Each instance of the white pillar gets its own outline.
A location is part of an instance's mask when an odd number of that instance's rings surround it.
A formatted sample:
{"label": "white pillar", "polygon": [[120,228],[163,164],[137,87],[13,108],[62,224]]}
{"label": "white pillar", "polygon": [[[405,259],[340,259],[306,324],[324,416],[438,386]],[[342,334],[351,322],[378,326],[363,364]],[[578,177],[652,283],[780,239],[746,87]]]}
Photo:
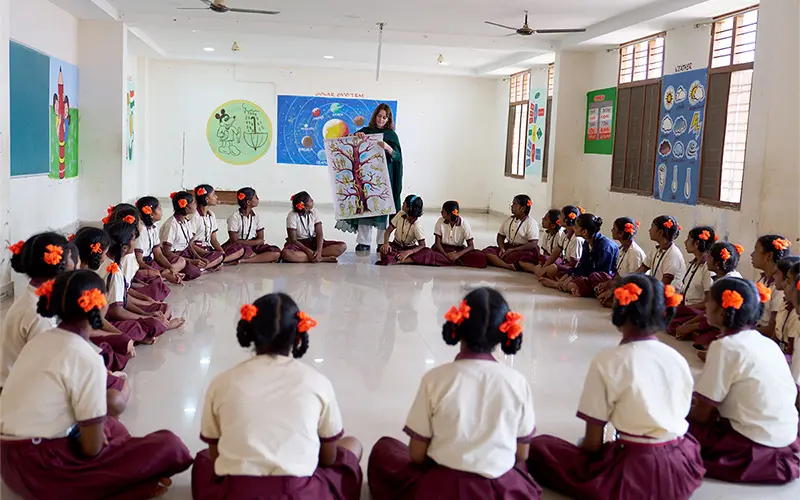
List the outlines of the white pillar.
{"label": "white pillar", "polygon": [[[9,145],[10,129],[9,114],[10,110],[9,91],[9,28],[10,6],[9,0],[0,0],[0,245],[9,239],[10,201],[10,174]],[[10,274],[9,255],[8,251],[3,251],[0,260],[0,297],[4,297],[11,292],[13,287]]]}

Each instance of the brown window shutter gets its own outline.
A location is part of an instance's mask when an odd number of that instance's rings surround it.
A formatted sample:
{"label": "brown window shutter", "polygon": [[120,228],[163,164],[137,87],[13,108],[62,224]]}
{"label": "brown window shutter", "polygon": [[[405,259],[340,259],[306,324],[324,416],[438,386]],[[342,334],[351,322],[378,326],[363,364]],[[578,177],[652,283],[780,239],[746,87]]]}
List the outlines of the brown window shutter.
{"label": "brown window shutter", "polygon": [[615,137],[612,164],[612,187],[624,188],[626,155],[627,148],[629,116],[631,96],[631,88],[620,88],[617,93],[616,110],[617,114],[615,132]]}
{"label": "brown window shutter", "polygon": [[642,191],[651,191],[653,187],[657,143],[659,132],[659,120],[661,105],[661,82],[647,85],[646,90],[645,113],[644,117],[642,147],[642,157],[640,165],[638,189]]}
{"label": "brown window shutter", "polygon": [[705,114],[704,133],[702,143],[699,195],[700,198],[719,201],[722,165],[728,109],[728,101],[730,89],[731,73],[727,72],[710,73]]}
{"label": "brown window shutter", "polygon": [[630,109],[629,113],[628,134],[625,167],[625,178],[624,187],[630,189],[638,189],[639,172],[642,156],[643,128],[646,90],[646,86],[637,86],[631,88]]}
{"label": "brown window shutter", "polygon": [[551,125],[552,97],[548,97],[546,106],[545,128],[543,152],[543,161],[541,181],[545,182],[548,180],[548,164],[550,143],[549,138],[551,131],[550,127]]}

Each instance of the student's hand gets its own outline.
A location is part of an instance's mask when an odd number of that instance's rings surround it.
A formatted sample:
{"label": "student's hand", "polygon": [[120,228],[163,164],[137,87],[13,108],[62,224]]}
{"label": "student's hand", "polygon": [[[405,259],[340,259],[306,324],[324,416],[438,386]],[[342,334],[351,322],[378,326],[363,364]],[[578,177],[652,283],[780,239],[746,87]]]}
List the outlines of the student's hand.
{"label": "student's hand", "polygon": [[412,253],[411,251],[406,250],[398,253],[397,260],[398,258],[398,262],[400,262],[404,261],[409,258]]}
{"label": "student's hand", "polygon": [[321,262],[323,258],[322,252],[321,248],[320,250],[317,250],[314,254],[314,262]]}
{"label": "student's hand", "polygon": [[203,258],[197,258],[198,266],[199,267],[203,269],[207,268],[209,264],[209,261]]}
{"label": "student's hand", "polygon": [[386,254],[390,253],[391,249],[391,246],[388,244],[383,244],[380,249],[380,252],[385,255]]}
{"label": "student's hand", "polygon": [[454,262],[458,260],[458,252],[451,252],[445,254],[449,261]]}
{"label": "student's hand", "polygon": [[499,255],[501,258],[505,256],[507,251],[505,248],[500,248]]}
{"label": "student's hand", "polygon": [[136,357],[136,353],[133,340],[130,340],[127,347],[127,354],[129,358],[133,358]]}

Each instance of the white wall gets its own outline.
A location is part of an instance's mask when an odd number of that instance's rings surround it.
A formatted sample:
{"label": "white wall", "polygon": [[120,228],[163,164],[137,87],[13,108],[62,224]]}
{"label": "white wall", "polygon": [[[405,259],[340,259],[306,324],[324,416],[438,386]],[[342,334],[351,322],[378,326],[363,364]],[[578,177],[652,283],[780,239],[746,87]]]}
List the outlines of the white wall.
{"label": "white wall", "polygon": [[[335,69],[287,69],[151,60],[148,65],[145,169],[149,180],[146,185],[148,194],[162,196],[181,187],[193,187],[199,181],[212,182],[219,189],[236,189],[245,185],[255,186],[262,200],[284,202],[290,194],[305,189],[320,203],[332,203],[331,190],[326,167],[275,164],[275,141],[265,157],[249,166],[228,166],[213,155],[205,139],[206,122],[214,108],[226,100],[255,95],[254,101],[266,110],[276,131],[275,100],[268,97],[272,91],[282,94],[311,95],[321,91],[364,93],[367,98],[398,100],[398,134],[403,148],[404,166],[404,193],[418,193],[430,208],[448,199],[458,199],[463,207],[487,209],[491,192],[487,184],[491,173],[502,172],[505,142],[505,115],[498,119],[496,80],[464,77],[447,77],[384,72],[376,84],[373,72]],[[187,151],[183,153],[184,133]]]}
{"label": "white wall", "polygon": [[[9,20],[10,15],[9,0],[0,0],[0,71],[0,112],[0,242],[9,241],[10,205],[10,175],[9,152],[9,78],[7,69],[9,54],[8,50]],[[9,252],[1,252],[0,257],[0,298],[11,292],[10,279]]]}

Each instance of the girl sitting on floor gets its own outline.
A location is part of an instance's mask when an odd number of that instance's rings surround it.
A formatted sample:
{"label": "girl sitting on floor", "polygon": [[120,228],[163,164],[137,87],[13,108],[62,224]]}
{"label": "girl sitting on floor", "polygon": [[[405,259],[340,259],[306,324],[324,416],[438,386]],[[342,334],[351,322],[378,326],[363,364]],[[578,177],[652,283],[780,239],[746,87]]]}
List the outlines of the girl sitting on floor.
{"label": "girl sitting on floor", "polygon": [[281,257],[281,249],[265,242],[265,229],[258,215],[254,210],[259,204],[259,199],[255,190],[249,187],[238,189],[236,196],[239,207],[238,211],[233,213],[227,220],[229,240],[222,246],[226,249],[232,245],[242,245],[245,251],[244,256],[239,263],[271,263],[278,262]]}
{"label": "girl sitting on floor", "polygon": [[526,379],[520,372],[496,361],[492,354],[499,343],[504,354],[514,355],[522,346],[522,316],[511,310],[500,292],[481,287],[467,295],[458,308],[454,307],[447,313],[442,335],[448,345],[461,345],[455,361],[432,369],[424,374],[403,431],[411,437],[408,446],[393,438],[383,437],[375,444],[369,457],[368,482],[373,500],[431,499],[450,500],[469,498],[483,500],[521,498],[537,500],[542,491],[525,469],[524,464],[535,429],[535,422],[532,391]]}
{"label": "girl sitting on floor", "polygon": [[481,269],[487,266],[486,257],[482,252],[475,250],[473,235],[469,224],[459,213],[460,207],[457,201],[448,201],[443,204],[440,218],[438,219],[434,230],[435,242],[432,249],[426,249],[416,253],[412,256],[412,260],[418,264],[431,266],[446,267],[455,265]]}
{"label": "girl sitting on floor", "polygon": [[0,423],[2,430],[0,465],[3,480],[10,489],[24,498],[79,500],[91,498],[150,498],[164,494],[171,483],[170,477],[188,469],[193,461],[188,450],[177,436],[165,429],[140,438],[132,438],[125,427],[116,419],[107,415],[107,371],[93,346],[87,342],[90,332],[101,327],[107,305],[102,280],[89,270],[61,274],[40,295],[38,309],[43,316],[60,318],[58,327],[39,334],[28,343],[20,355],[0,397]]}
{"label": "girl sitting on floor", "polygon": [[293,209],[287,214],[286,222],[287,234],[287,240],[281,255],[284,262],[299,263],[338,262],[338,258],[347,250],[345,242],[325,240],[323,236],[323,225],[318,213],[314,206],[314,201],[307,192],[303,191],[292,196],[291,201]]}
{"label": "girl sitting on floor", "polygon": [[776,288],[774,276],[777,270],[777,262],[783,258],[790,255],[791,242],[780,235],[773,235],[761,236],[756,242],[751,257],[753,267],[763,273],[758,281],[771,290],[771,300],[763,306],[763,315],[758,322],[757,330],[767,337],[775,338],[777,314],[784,302],[783,291]]}
{"label": "girl sitting on floor", "polygon": [[146,272],[149,276],[159,272],[168,282],[175,284],[182,284],[184,275],[182,272],[187,264],[186,260],[173,254],[171,260],[166,257],[162,250],[158,229],[156,225],[162,218],[163,210],[157,198],[150,196],[141,197],[135,204],[139,211],[141,220],[145,226],[136,242],[135,255],[140,268],[140,272]]}
{"label": "girl sitting on floor", "polygon": [[236,262],[244,256],[245,248],[240,245],[229,245],[225,248],[219,243],[217,235],[218,231],[218,223],[214,213],[209,207],[218,205],[218,198],[213,186],[206,184],[201,184],[195,188],[194,193],[197,214],[192,219],[195,225],[195,232],[194,241],[195,249],[201,257],[209,260],[216,255],[224,255],[223,263],[231,263]]}
{"label": "girl sitting on floor", "polygon": [[185,279],[189,280],[197,278],[209,271],[217,270],[224,260],[224,252],[206,251],[193,243],[198,229],[198,223],[189,218],[196,214],[196,204],[192,193],[182,191],[171,194],[174,214],[167,219],[160,229],[160,238],[163,252],[171,262],[175,256],[184,258],[187,264],[183,271]]}
{"label": "girl sitting on floor", "polygon": [[[785,289],[785,294],[788,298],[793,306],[794,311],[798,316],[800,322],[800,262],[794,264],[787,275],[787,283]],[[794,340],[794,346],[793,351],[798,352],[798,355],[793,355],[791,361],[791,369],[792,377],[797,387],[800,388],[800,334]],[[800,391],[795,403],[796,408],[800,413]]]}
{"label": "girl sitting on floor", "polygon": [[575,233],[583,242],[583,247],[581,251],[581,258],[577,266],[571,269],[558,281],[543,278],[541,282],[544,286],[558,289],[572,294],[577,297],[588,297],[593,296],[595,287],[612,279],[616,271],[616,264],[619,249],[616,244],[600,232],[603,222],[602,218],[589,214],[584,213],[578,217],[575,227]]}
{"label": "girl sitting on floor", "polygon": [[790,277],[790,271],[792,267],[800,261],[800,256],[789,256],[778,261],[775,275],[775,281],[776,289],[784,291],[784,303],[776,315],[776,326],[775,339],[790,362],[793,358],[795,339],[800,337],[800,321],[794,310],[794,303],[790,294],[794,292]]}
{"label": "girl sitting on floor", "polygon": [[[533,439],[528,467],[535,479],[547,487],[572,498],[589,499],[630,499],[673,500],[688,499],[701,484],[704,470],[697,441],[687,432],[689,425],[686,418],[691,405],[693,378],[687,361],[680,353],[657,339],[656,334],[665,330],[669,315],[682,299],[673,289],[646,275],[634,274],[622,279],[615,289],[612,322],[623,335],[619,346],[602,351],[591,361],[578,408],[577,417],[586,421],[585,436],[579,446],[553,436],[541,436]],[[603,443],[604,429],[609,421],[619,434],[616,441]]]}
{"label": "girl sitting on floor", "polygon": [[342,419],[334,390],[329,380],[317,370],[297,360],[305,354],[309,346],[309,331],[317,323],[300,310],[293,300],[285,294],[270,294],[243,306],[236,336],[242,348],[253,347],[256,355],[219,375],[212,381],[206,395],[201,424],[201,438],[210,447],[197,455],[192,472],[192,493],[195,500],[230,498],[292,497],[325,500],[356,500],[360,497],[362,477],[359,461],[363,452],[361,444],[353,437],[345,437]]}
{"label": "girl sitting on floor", "polygon": [[[384,235],[384,242],[380,249],[381,256],[376,265],[409,264],[414,264],[412,256],[426,248],[425,236],[419,219],[423,214],[423,200],[417,195],[408,195],[403,204],[403,208],[391,221]],[[390,244],[391,233],[395,233],[394,240]]]}
{"label": "girl sitting on floor", "polygon": [[[715,243],[716,237],[713,228],[706,226],[700,226],[692,229],[688,234],[685,241],[685,247],[688,253],[694,256],[687,269],[682,279],[680,288],[684,296],[684,303],[679,306],[673,319],[670,323],[667,332],[672,335],[676,335],[676,330],[687,322],[703,316],[708,292],[713,284],[712,273],[708,264],[710,257],[710,250]],[[686,338],[682,335],[679,340]]]}
{"label": "girl sitting on floor", "polygon": [[539,256],[538,240],[540,231],[538,224],[530,215],[532,200],[527,195],[521,194],[514,197],[511,207],[511,215],[501,225],[496,238],[497,246],[486,247],[483,252],[486,256],[488,265],[513,271],[517,271],[517,264],[524,262],[537,263]]}
{"label": "girl sitting on floor", "polygon": [[642,274],[647,272],[665,285],[681,283],[686,269],[685,261],[681,252],[674,243],[680,233],[681,227],[673,217],[665,215],[654,218],[649,231],[650,239],[656,243],[656,247],[647,257],[636,272]]}
{"label": "girl sitting on floor", "polygon": [[770,288],[738,278],[726,278],[717,281],[712,287],[706,309],[709,324],[721,330],[723,337],[710,344],[706,364],[695,386],[695,401],[689,417],[691,422],[690,432],[700,443],[707,477],[737,483],[785,484],[800,476],[800,444],[798,440],[798,413],[795,405],[798,390],[782,352],[777,344],[754,329],[771,294]]}
{"label": "girl sitting on floor", "polygon": [[554,261],[554,263],[561,263],[561,258],[560,245],[566,230],[561,225],[561,211],[557,209],[549,209],[541,219],[542,227],[540,231],[541,238],[540,251],[538,262],[521,262],[520,267],[526,271],[541,277],[543,273],[548,260],[554,252],[559,252]]}
{"label": "girl sitting on floor", "polygon": [[[577,206],[567,205],[561,210],[561,219],[565,229],[561,240],[556,242],[558,247],[541,267],[539,277],[551,280],[557,280],[566,275],[567,271],[577,266],[582,256],[583,242],[583,238],[575,234],[575,228],[578,217],[585,212],[582,208]],[[557,258],[554,254],[562,255],[562,261],[557,263]]]}
{"label": "girl sitting on floor", "polygon": [[600,302],[605,307],[612,307],[614,298],[613,290],[621,279],[635,273],[647,257],[645,251],[636,243],[635,238],[640,226],[639,221],[628,217],[621,217],[616,219],[612,227],[612,238],[620,243],[615,279],[602,283],[595,287],[595,294]]}

